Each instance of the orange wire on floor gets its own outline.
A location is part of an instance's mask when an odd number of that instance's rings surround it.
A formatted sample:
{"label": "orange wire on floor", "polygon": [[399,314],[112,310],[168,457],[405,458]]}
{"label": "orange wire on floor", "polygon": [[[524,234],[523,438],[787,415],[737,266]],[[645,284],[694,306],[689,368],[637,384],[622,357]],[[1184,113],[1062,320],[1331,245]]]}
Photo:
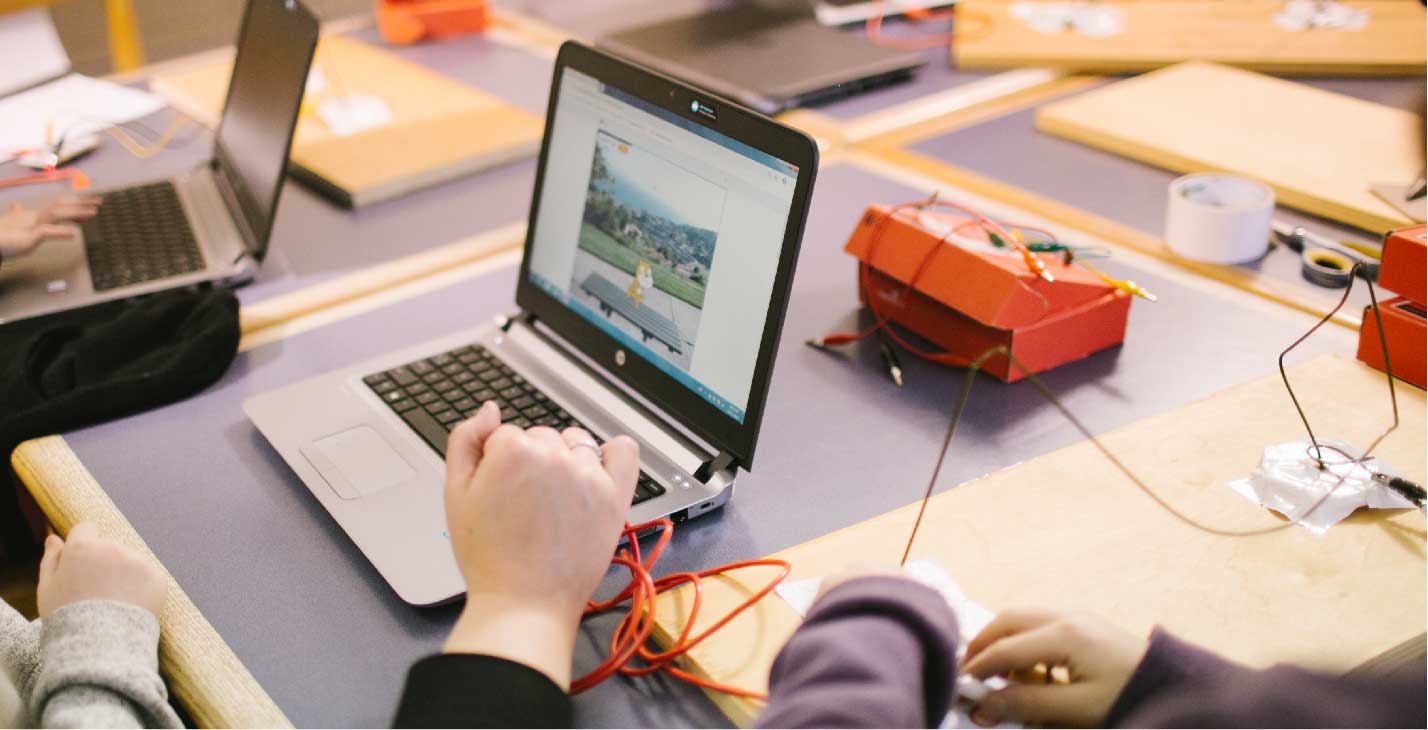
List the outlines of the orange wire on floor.
{"label": "orange wire on floor", "polygon": [[955,7],[937,11],[925,9],[909,9],[900,11],[902,15],[918,23],[945,18],[953,21],[954,25],[959,21],[971,20],[977,24],[973,33],[954,30],[951,32],[913,38],[901,38],[882,35],[882,26],[886,13],[886,0],[878,0],[878,10],[865,21],[865,31],[869,41],[882,46],[906,50],[926,50],[959,42],[974,42],[990,37],[995,23],[989,15]]}
{"label": "orange wire on floor", "polygon": [[[627,525],[622,533],[629,543],[612,560],[612,564],[626,568],[632,576],[628,585],[608,601],[588,601],[584,616],[589,616],[615,610],[627,601],[629,605],[611,637],[608,658],[590,673],[572,682],[571,693],[580,693],[615,675],[642,676],[659,672],[701,688],[752,699],[765,699],[762,693],[697,677],[675,666],[673,662],[729,623],[772,591],[790,573],[791,565],[784,560],[764,559],[741,561],[694,573],[676,573],[657,579],[652,578],[652,569],[673,536],[673,522],[667,518],[635,525]],[[779,569],[777,576],[707,628],[691,638],[701,608],[703,579],[751,567],[773,567]],[[664,651],[653,651],[648,646],[656,621],[655,604],[660,593],[686,585],[692,586],[693,600],[682,632]],[[637,536],[653,529],[660,530],[656,542],[643,561]]]}

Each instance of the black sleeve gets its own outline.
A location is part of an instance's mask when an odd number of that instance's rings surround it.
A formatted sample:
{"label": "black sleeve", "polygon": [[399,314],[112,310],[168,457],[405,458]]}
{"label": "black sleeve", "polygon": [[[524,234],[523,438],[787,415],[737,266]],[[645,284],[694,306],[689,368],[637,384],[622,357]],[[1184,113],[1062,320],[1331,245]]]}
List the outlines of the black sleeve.
{"label": "black sleeve", "polygon": [[410,668],[394,724],[398,728],[426,727],[433,728],[469,727],[474,728],[500,727],[519,728],[533,727],[568,728],[573,724],[571,700],[558,686],[542,673],[517,662],[490,656],[469,654],[439,654],[420,660]]}

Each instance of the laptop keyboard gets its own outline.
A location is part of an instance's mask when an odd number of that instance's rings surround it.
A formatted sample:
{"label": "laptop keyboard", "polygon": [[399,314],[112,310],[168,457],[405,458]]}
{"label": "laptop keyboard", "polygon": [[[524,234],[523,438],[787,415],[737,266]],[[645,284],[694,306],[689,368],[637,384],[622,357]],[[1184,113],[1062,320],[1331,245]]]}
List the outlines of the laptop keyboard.
{"label": "laptop keyboard", "polygon": [[[481,345],[470,345],[367,376],[362,381],[444,458],[448,435],[460,422],[474,415],[485,401],[494,401],[501,407],[501,420],[519,427],[546,426],[559,430],[573,426],[585,428],[580,422]],[[635,504],[664,494],[666,489],[641,471],[634,499]]]}
{"label": "laptop keyboard", "polygon": [[106,192],[98,216],[83,224],[87,257],[94,291],[100,291],[174,276],[204,269],[204,262],[172,182],[163,182]]}

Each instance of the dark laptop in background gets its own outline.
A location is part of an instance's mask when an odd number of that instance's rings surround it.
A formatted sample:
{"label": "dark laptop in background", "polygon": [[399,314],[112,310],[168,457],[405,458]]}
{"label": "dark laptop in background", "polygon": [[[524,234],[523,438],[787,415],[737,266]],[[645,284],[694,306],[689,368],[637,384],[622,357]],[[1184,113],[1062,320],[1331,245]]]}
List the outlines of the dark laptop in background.
{"label": "dark laptop in background", "polygon": [[627,433],[640,444],[641,474],[629,516],[631,525],[667,516],[678,522],[718,510],[732,496],[736,470],[751,466],[817,164],[817,146],[803,133],[680,83],[571,42],[558,53],[515,303],[521,311],[501,324],[472,321],[471,328],[255,396],[243,404],[250,419],[404,601],[421,606],[451,600],[465,590],[447,538],[441,491],[447,434],[488,400],[500,403],[503,420],[521,427],[581,425],[600,439]]}
{"label": "dark laptop in background", "polygon": [[318,37],[318,19],[297,0],[250,0],[244,15],[225,107],[215,137],[212,159],[193,169],[165,179],[94,192],[105,197],[98,215],[81,226],[78,240],[51,241],[30,255],[7,262],[0,269],[0,324],[101,302],[201,284],[234,285],[250,281],[267,250],[307,78]]}
{"label": "dark laptop in background", "polygon": [[641,64],[688,81],[764,113],[773,114],[797,107],[813,105],[907,79],[927,61],[923,53],[881,47],[855,34],[832,29],[820,24],[807,0],[767,0],[763,3],[747,1],[693,15],[617,31],[599,39],[597,46]]}

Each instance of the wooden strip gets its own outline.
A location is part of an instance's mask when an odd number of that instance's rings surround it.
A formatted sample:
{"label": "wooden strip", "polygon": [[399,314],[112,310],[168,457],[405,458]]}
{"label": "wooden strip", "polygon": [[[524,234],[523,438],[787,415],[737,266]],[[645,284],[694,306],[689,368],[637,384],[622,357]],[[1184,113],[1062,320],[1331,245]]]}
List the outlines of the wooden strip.
{"label": "wooden strip", "polygon": [[[950,110],[946,113],[909,126],[854,140],[860,147],[871,149],[906,145],[968,127],[1091,87],[1103,81],[1097,76],[1068,76],[1014,91],[1002,96],[978,101]],[[854,129],[850,134],[863,134],[862,130]]]}
{"label": "wooden strip", "polygon": [[846,123],[848,141],[852,143],[867,141],[888,133],[914,126],[972,107],[1052,83],[1065,76],[1061,71],[1041,68],[1028,68],[1005,72],[957,86],[870,113]]}
{"label": "wooden strip", "polygon": [[525,222],[515,222],[468,238],[372,267],[294,292],[274,297],[243,307],[240,316],[240,327],[245,337],[256,337],[262,330],[311,314],[466,265],[520,247],[524,240]]}
{"label": "wooden strip", "polygon": [[22,443],[12,456],[11,465],[58,533],[64,535],[80,521],[94,521],[103,535],[137,551],[164,574],[168,589],[167,601],[161,616],[160,666],[172,695],[199,727],[291,727],[291,723],[208,622],[60,436],[50,436]]}
{"label": "wooden strip", "polygon": [[[1424,516],[1413,509],[1359,511],[1321,536],[1296,526],[1253,537],[1223,537],[1182,524],[1144,494],[1088,442],[1081,442],[942,492],[931,500],[911,557],[935,560],[947,569],[968,596],[992,610],[1033,606],[1055,611],[1092,610],[1131,632],[1146,632],[1156,623],[1194,643],[1255,667],[1285,661],[1339,673],[1425,629]],[[1225,485],[1254,468],[1264,444],[1304,437],[1269,356],[1265,375],[1207,398],[1113,430],[1098,439],[1163,499],[1202,523],[1232,531],[1283,524],[1279,518],[1248,503]],[[1289,370],[1314,425],[1346,440],[1364,445],[1389,424],[1383,374],[1345,356],[1321,355]],[[767,597],[687,654],[684,666],[701,678],[764,691],[774,657],[802,619],[777,595]],[[918,511],[915,503],[773,555],[792,563],[791,580],[831,575],[854,564],[897,564]],[[1378,454],[1413,480],[1426,476],[1424,391],[1399,385],[1402,426],[1382,442]],[[753,569],[705,583],[696,634],[723,616],[767,580],[769,569]],[[657,639],[664,645],[685,630],[692,591],[667,592],[656,605]],[[762,703],[711,694],[711,698],[741,728],[753,724]],[[1369,404],[1346,410],[1341,402]],[[1311,638],[1333,634],[1331,643]]]}
{"label": "wooden strip", "polygon": [[[862,159],[881,162],[880,169],[906,170],[927,178],[963,189],[1035,214],[1041,218],[1084,233],[1112,245],[1135,251],[1199,275],[1306,313],[1321,316],[1333,307],[1338,298],[1316,295],[1273,277],[1239,267],[1191,261],[1174,254],[1159,237],[1061,202],[901,148],[879,145],[867,150]],[[1342,310],[1332,321],[1346,328],[1358,330],[1362,312]]]}

